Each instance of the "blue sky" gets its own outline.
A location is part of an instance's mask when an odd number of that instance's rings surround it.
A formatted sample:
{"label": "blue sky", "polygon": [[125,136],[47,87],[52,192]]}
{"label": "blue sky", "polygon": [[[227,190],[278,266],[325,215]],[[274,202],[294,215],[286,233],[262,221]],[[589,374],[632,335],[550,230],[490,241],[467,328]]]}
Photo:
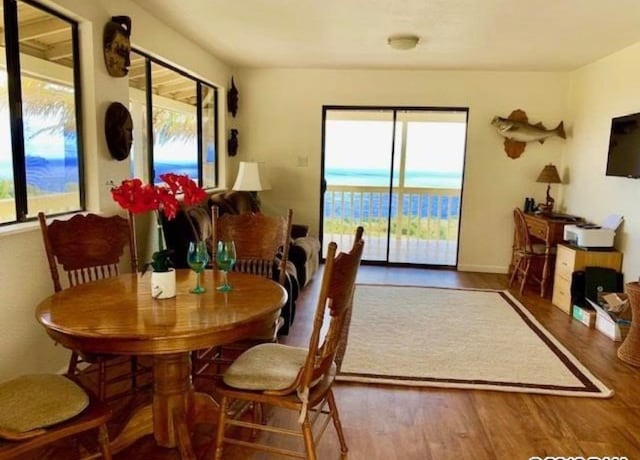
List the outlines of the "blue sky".
{"label": "blue sky", "polygon": [[[388,169],[391,155],[392,121],[365,121],[327,120],[325,147],[325,167],[330,168],[359,169]],[[408,122],[406,170],[412,170],[442,172],[462,172],[466,126],[463,122],[412,122]],[[399,149],[399,141],[396,145],[396,156]]]}

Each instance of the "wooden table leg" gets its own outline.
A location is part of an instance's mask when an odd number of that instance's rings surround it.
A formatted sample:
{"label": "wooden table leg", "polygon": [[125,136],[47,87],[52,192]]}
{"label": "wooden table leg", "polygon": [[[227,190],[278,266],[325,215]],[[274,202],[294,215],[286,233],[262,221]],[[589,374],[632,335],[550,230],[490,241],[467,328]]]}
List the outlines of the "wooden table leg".
{"label": "wooden table leg", "polygon": [[189,353],[178,353],[176,354],[154,355],[154,381],[153,404],[153,433],[158,445],[165,447],[176,447],[176,432],[173,415],[175,410],[188,415],[193,404],[194,390],[191,378]]}
{"label": "wooden table leg", "polygon": [[204,422],[217,424],[219,406],[209,394],[195,392],[191,377],[190,353],[176,353],[174,354],[154,355],[153,374],[154,383],[152,404],[139,408],[134,414],[121,432],[111,444],[112,450],[118,452],[125,448],[141,437],[152,433],[158,445],[169,448],[178,447],[182,453],[192,452],[189,435],[196,423]]}
{"label": "wooden table leg", "polygon": [[134,443],[136,440],[142,437],[153,433],[153,422],[152,407],[150,404],[139,408],[133,414],[122,430],[114,440],[110,443],[110,447],[113,454],[117,453]]}

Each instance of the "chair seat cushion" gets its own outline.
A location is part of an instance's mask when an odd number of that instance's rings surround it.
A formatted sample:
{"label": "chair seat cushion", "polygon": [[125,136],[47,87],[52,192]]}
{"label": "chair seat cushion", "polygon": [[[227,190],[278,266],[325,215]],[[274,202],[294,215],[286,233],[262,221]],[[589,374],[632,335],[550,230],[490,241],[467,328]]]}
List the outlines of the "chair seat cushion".
{"label": "chair seat cushion", "polygon": [[239,389],[250,390],[282,390],[292,385],[305,361],[308,349],[295,347],[279,344],[268,343],[255,346],[240,355],[228,369],[223,376],[223,380],[226,385]]}
{"label": "chair seat cushion", "polygon": [[52,374],[33,374],[19,377],[0,384],[0,428],[10,431],[21,433],[49,426],[70,419],[84,410],[89,405],[89,398],[85,391],[76,384],[64,376]]}

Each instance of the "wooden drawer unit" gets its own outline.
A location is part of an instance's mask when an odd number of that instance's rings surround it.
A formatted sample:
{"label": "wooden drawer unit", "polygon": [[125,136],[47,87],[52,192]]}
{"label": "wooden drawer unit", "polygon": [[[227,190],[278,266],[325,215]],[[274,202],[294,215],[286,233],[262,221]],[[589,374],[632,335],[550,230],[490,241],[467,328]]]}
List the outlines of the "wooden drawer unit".
{"label": "wooden drawer unit", "polygon": [[564,311],[568,314],[571,314],[572,303],[571,294],[571,281],[557,275],[556,275],[554,279],[554,283],[552,299],[552,303]]}
{"label": "wooden drawer unit", "polygon": [[573,267],[575,267],[576,259],[576,251],[566,246],[562,245],[558,245],[556,255],[555,275],[563,278],[570,281],[573,272],[577,270]]}
{"label": "wooden drawer unit", "polygon": [[554,283],[552,303],[567,313],[571,315],[571,281],[573,272],[583,270],[587,267],[599,267],[615,269],[617,271],[621,271],[622,259],[622,253],[614,250],[608,251],[590,251],[568,246],[560,243],[557,247]]}

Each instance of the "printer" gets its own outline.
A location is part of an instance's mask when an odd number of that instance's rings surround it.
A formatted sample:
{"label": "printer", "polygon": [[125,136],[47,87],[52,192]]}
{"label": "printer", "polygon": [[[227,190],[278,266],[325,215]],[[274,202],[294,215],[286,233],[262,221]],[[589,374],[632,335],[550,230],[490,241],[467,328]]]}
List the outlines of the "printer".
{"label": "printer", "polygon": [[603,248],[612,248],[614,244],[614,239],[616,230],[623,221],[623,217],[619,215],[609,215],[601,225],[583,223],[572,225],[566,225],[564,228],[564,239],[571,244],[579,247],[588,249]]}

